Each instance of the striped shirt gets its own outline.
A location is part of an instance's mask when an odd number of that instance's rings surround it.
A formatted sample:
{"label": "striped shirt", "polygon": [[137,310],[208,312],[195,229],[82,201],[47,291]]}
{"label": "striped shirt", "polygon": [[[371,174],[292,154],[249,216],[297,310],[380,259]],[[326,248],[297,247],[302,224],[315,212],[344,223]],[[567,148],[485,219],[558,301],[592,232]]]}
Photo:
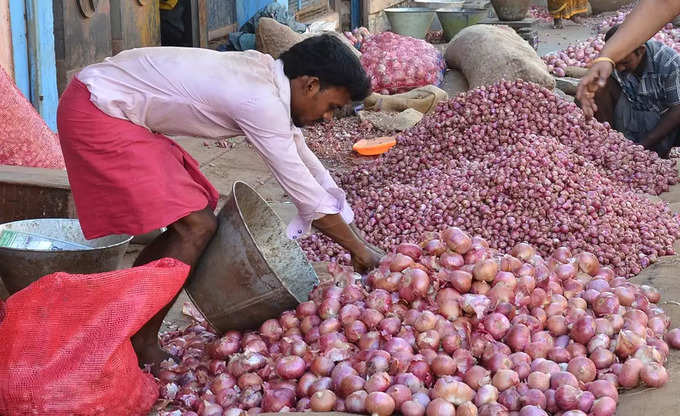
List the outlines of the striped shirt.
{"label": "striped shirt", "polygon": [[659,42],[650,40],[646,43],[645,68],[640,76],[630,72],[622,73],[615,70],[613,76],[621,87],[623,94],[631,103],[634,110],[641,111],[653,111],[662,113],[671,107],[680,104],[680,54],[671,48]]}

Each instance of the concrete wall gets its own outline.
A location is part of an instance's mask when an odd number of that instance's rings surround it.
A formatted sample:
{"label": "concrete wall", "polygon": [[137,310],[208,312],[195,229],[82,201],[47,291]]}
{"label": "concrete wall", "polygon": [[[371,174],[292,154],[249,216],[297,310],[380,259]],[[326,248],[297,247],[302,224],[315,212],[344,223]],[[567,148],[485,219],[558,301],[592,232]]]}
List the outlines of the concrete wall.
{"label": "concrete wall", "polygon": [[14,79],[13,61],[12,54],[12,41],[9,14],[9,0],[0,0],[0,66],[9,74],[10,78]]}

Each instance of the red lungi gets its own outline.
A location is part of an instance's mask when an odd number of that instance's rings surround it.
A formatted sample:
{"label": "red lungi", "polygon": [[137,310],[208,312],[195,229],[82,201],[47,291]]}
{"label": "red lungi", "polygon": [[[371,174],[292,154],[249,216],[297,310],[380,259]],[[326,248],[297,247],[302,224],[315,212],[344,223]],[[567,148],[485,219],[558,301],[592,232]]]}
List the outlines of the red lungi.
{"label": "red lungi", "polygon": [[91,239],[113,234],[140,235],[171,224],[191,213],[209,207],[215,209],[220,195],[200,171],[198,163],[178,145],[167,137],[150,131],[129,121],[108,116],[90,101],[90,93],[82,82],[74,78],[66,89],[59,103],[57,118],[59,137],[78,215],[85,237]]}

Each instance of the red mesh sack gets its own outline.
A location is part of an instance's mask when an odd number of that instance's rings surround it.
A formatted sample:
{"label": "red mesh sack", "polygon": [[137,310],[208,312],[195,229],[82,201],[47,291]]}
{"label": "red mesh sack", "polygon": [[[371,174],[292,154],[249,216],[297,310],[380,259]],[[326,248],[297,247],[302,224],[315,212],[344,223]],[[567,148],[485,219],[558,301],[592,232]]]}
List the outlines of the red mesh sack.
{"label": "red mesh sack", "polygon": [[163,259],[138,268],[88,275],[76,275],[57,273],[44,277],[7,299],[4,319],[0,325],[0,415],[60,415],[146,415],[158,397],[158,388],[152,376],[143,372],[140,368],[129,338],[165,305],[170,302],[186,280],[190,267],[174,259]]}
{"label": "red mesh sack", "polygon": [[31,104],[23,95],[6,72],[0,66],[0,164],[43,168],[64,169],[65,165],[57,135],[51,131]]}
{"label": "red mesh sack", "polygon": [[434,46],[422,40],[389,32],[383,32],[372,36],[363,42],[361,46],[361,62],[372,82],[373,91],[383,94],[394,94],[406,92],[416,88],[428,85],[441,85],[446,69],[446,64],[442,55]]}

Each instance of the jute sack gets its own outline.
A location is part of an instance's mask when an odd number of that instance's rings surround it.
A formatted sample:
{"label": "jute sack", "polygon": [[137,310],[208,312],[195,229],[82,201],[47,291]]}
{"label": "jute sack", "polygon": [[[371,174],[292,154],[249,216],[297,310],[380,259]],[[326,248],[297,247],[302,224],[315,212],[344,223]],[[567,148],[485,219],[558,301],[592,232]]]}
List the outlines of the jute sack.
{"label": "jute sack", "polygon": [[294,31],[287,26],[276,21],[270,18],[261,18],[258,22],[258,26],[256,30],[256,50],[270,55],[276,59],[284,52],[294,45],[309,37],[315,36],[323,34],[328,34],[339,39],[346,45],[359,57],[361,54],[343,35],[336,32],[329,31],[301,34]]}
{"label": "jute sack", "polygon": [[364,100],[364,106],[365,110],[374,111],[382,111],[401,112],[409,108],[425,114],[435,109],[438,103],[448,99],[448,94],[443,90],[433,85],[430,85],[414,89],[406,93],[391,95],[384,95],[376,93],[372,94]]}
{"label": "jute sack", "polygon": [[534,49],[513,30],[506,26],[482,25],[473,25],[462,30],[450,41],[445,53],[446,62],[450,68],[460,69],[467,79],[471,88],[494,84],[502,80],[511,81],[519,79],[536,83],[546,88],[553,89],[555,85],[555,81],[548,71],[546,64],[539,58]]}

